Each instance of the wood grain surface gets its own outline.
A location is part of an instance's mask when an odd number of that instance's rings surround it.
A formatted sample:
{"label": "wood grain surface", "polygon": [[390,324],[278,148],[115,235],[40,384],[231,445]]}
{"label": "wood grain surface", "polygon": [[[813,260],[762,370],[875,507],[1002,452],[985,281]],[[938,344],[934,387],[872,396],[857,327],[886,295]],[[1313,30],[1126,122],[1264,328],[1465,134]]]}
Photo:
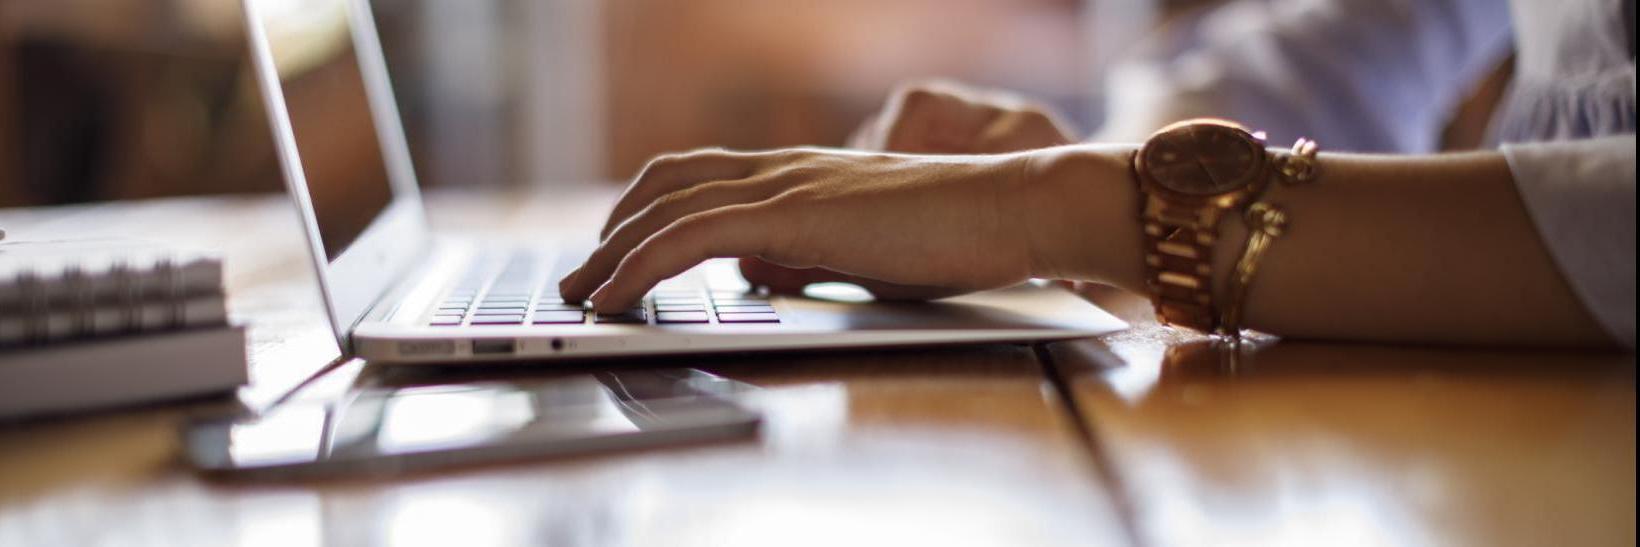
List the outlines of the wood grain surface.
{"label": "wood grain surface", "polygon": [[1635,541],[1635,424],[1634,355],[1624,354],[1464,348],[1396,347],[1263,339],[1238,352],[1201,338],[1163,329],[1147,316],[1148,303],[1130,294],[1094,290],[1093,300],[1135,325],[1133,329],[1102,338],[1054,345],[1052,367],[1065,377],[1078,412],[1091,426],[1093,453],[1114,478],[1111,492],[1143,543],[1158,545],[1633,545]]}

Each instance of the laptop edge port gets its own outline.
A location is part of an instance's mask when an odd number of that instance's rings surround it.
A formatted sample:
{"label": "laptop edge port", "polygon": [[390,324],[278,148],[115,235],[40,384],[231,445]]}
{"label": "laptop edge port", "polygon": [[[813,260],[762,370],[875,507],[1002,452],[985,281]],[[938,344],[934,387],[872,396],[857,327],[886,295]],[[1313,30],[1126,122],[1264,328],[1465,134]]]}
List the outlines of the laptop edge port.
{"label": "laptop edge port", "polygon": [[512,354],[515,350],[515,340],[511,339],[476,339],[472,341],[472,354],[477,355]]}

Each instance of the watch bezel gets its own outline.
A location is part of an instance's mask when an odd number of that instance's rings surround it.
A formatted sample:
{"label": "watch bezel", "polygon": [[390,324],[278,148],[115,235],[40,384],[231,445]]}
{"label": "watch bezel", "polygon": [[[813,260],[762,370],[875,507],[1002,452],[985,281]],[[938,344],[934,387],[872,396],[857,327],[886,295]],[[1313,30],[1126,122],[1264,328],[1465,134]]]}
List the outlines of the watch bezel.
{"label": "watch bezel", "polygon": [[[1172,204],[1188,207],[1210,206],[1227,209],[1241,205],[1253,196],[1261,192],[1269,180],[1270,156],[1266,150],[1265,140],[1239,124],[1227,120],[1208,118],[1198,118],[1169,124],[1153,133],[1134,155],[1133,167],[1142,192],[1160,197]],[[1239,138],[1249,143],[1259,152],[1253,155],[1254,165],[1243,183],[1234,189],[1215,194],[1193,194],[1174,190],[1158,180],[1145,163],[1146,154],[1152,146],[1170,133],[1192,129],[1204,125],[1229,130]]]}

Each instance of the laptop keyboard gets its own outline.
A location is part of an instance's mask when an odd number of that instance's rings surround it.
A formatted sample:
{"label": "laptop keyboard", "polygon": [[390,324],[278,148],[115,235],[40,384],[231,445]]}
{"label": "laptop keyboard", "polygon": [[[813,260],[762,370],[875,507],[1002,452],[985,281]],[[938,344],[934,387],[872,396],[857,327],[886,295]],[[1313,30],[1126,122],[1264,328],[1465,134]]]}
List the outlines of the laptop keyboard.
{"label": "laptop keyboard", "polygon": [[443,327],[598,324],[661,325],[673,324],[684,325],[757,324],[781,323],[781,319],[765,295],[737,290],[714,289],[695,271],[663,282],[636,307],[616,314],[595,314],[578,302],[564,302],[558,293],[557,284],[563,273],[542,266],[546,261],[533,254],[520,252],[496,257],[479,257],[440,302],[428,320],[428,325]]}

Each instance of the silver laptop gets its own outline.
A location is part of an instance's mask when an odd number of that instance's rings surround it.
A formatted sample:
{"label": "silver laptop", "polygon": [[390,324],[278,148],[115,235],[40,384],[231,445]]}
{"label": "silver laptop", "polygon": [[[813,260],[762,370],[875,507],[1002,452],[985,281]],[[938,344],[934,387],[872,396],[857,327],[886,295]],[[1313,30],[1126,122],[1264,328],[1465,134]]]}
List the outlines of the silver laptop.
{"label": "silver laptop", "polygon": [[370,8],[365,0],[280,1],[244,0],[251,54],[290,194],[300,213],[332,325],[343,350],[376,362],[439,363],[525,359],[542,360],[620,356],[1052,340],[1097,335],[1126,328],[1123,322],[1064,290],[1032,284],[927,303],[876,303],[862,300],[846,287],[818,287],[805,297],[770,295],[754,291],[740,278],[732,261],[714,260],[661,284],[636,308],[613,316],[588,313],[580,302],[563,302],[556,293],[557,281],[584,255],[569,250],[504,248],[432,234],[428,228]]}

